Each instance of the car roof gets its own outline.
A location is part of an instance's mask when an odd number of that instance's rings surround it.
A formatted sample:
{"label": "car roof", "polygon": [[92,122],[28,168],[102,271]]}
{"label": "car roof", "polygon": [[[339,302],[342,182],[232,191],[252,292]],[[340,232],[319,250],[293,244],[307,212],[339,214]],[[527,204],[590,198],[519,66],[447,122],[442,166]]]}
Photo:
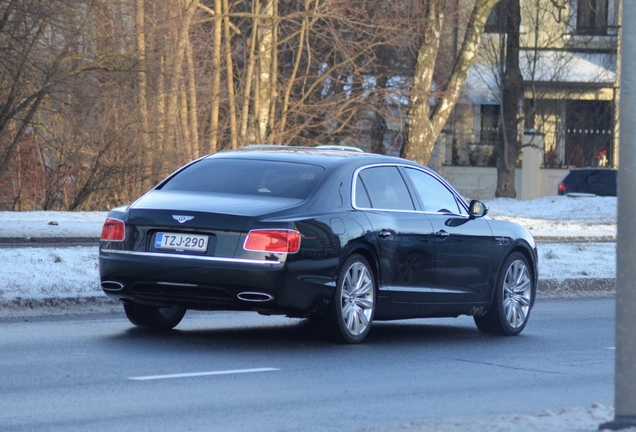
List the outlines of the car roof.
{"label": "car roof", "polygon": [[313,164],[325,167],[332,165],[346,165],[350,163],[356,165],[361,165],[379,163],[390,163],[409,164],[414,166],[421,167],[420,165],[408,160],[396,157],[350,150],[312,147],[288,146],[277,146],[260,145],[256,146],[249,146],[241,149],[231,150],[226,150],[206,156],[205,158],[228,158],[255,159]]}

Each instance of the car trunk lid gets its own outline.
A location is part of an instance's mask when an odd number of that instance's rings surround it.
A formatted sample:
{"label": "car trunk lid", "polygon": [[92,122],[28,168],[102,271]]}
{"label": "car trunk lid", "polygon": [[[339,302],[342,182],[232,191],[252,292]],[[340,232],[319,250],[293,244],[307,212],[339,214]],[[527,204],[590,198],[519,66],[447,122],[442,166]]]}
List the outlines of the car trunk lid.
{"label": "car trunk lid", "polygon": [[[245,225],[250,218],[272,212],[298,204],[303,200],[275,197],[267,197],[213,193],[177,191],[164,191],[156,190],[147,194],[132,205],[128,222],[129,227],[127,244],[130,249],[156,252],[157,233],[170,234],[190,234],[208,236],[208,248],[202,254],[219,257],[234,257]],[[181,250],[160,251],[168,253],[194,253]]]}

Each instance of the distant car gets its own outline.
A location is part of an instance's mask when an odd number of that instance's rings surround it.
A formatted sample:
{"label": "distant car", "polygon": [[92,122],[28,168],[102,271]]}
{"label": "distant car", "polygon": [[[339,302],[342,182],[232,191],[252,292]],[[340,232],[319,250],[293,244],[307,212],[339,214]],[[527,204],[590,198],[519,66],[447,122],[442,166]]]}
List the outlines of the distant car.
{"label": "distant car", "polygon": [[575,194],[589,194],[601,196],[617,196],[617,170],[609,168],[580,168],[571,170],[558,185],[558,195]]}
{"label": "distant car", "polygon": [[131,205],[112,209],[105,222],[100,241],[99,264],[101,287],[108,296],[121,300],[127,317],[134,325],[162,329],[174,328],[188,310],[238,310],[309,318],[311,324],[331,338],[348,344],[363,341],[375,320],[472,315],[480,331],[508,335],[518,335],[526,325],[537,291],[537,249],[531,234],[518,224],[486,218],[487,207],[477,200],[467,204],[447,182],[429,169],[408,160],[354,151],[291,147],[253,148],[208,155],[185,165]]}

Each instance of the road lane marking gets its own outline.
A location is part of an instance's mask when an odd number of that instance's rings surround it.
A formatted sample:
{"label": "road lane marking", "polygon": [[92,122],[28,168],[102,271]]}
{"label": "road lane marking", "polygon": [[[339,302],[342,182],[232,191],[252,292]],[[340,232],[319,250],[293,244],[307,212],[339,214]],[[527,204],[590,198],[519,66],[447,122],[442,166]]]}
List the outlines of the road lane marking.
{"label": "road lane marking", "polygon": [[613,347],[606,347],[607,350],[614,350],[617,348]]}
{"label": "road lane marking", "polygon": [[236,374],[253,373],[275,371],[281,370],[276,368],[257,368],[255,369],[229,370],[223,371],[215,371],[203,372],[187,373],[175,374],[159,375],[147,376],[131,377],[127,378],[130,380],[145,381],[149,380],[172,379],[176,378],[199,377],[204,376],[223,375]]}

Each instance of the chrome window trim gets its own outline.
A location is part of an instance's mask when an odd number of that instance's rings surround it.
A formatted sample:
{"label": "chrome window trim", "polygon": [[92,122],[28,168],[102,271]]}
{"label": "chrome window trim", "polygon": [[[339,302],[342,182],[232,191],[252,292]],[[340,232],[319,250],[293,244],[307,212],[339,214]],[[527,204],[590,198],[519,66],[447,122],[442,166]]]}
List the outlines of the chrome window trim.
{"label": "chrome window trim", "polygon": [[241,264],[246,264],[265,265],[281,267],[284,265],[284,262],[263,260],[244,259],[232,258],[225,258],[205,256],[160,253],[154,252],[129,251],[125,250],[100,250],[100,253],[128,255],[149,257],[185,259],[215,262],[225,262]]}
{"label": "chrome window trim", "polygon": [[[401,213],[427,214],[438,215],[460,216],[469,219],[468,208],[465,200],[452,189],[448,187],[448,183],[440,176],[436,173],[427,171],[412,165],[400,163],[379,163],[373,164],[365,165],[356,169],[353,174],[352,188],[351,193],[351,205],[355,210],[368,211],[377,211]],[[418,210],[407,210],[385,209],[360,207],[356,206],[356,191],[359,174],[362,170],[377,167],[384,167],[382,166],[409,168],[417,170],[431,176],[442,183],[455,198],[459,203],[460,206],[465,210],[467,214],[422,211]],[[411,193],[410,188],[408,193]]]}

